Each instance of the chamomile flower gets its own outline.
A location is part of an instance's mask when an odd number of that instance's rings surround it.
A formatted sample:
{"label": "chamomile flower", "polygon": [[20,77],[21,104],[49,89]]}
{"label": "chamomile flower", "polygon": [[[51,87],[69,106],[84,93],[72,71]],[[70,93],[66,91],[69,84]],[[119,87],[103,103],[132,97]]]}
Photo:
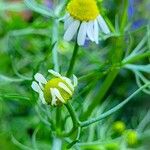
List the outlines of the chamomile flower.
{"label": "chamomile flower", "polygon": [[77,79],[75,75],[73,75],[73,82],[68,78],[60,75],[59,73],[52,70],[48,70],[48,72],[52,74],[55,77],[49,80],[46,80],[46,79],[42,74],[38,73],[36,73],[34,77],[35,81],[33,81],[31,86],[33,90],[39,94],[39,98],[40,98],[43,104],[49,104],[53,106],[62,105],[60,104],[65,104],[68,100],[72,98],[74,91],[75,86],[77,86]]}
{"label": "chamomile flower", "polygon": [[110,32],[110,31],[105,21],[101,15],[98,8],[95,0],[72,0],[68,3],[67,8],[67,13],[64,18],[64,30],[65,28],[64,40],[69,41],[71,41],[76,35],[77,37],[77,41],[78,45],[84,45],[86,39],[88,39],[98,44],[98,40],[99,30],[106,34],[109,34]]}

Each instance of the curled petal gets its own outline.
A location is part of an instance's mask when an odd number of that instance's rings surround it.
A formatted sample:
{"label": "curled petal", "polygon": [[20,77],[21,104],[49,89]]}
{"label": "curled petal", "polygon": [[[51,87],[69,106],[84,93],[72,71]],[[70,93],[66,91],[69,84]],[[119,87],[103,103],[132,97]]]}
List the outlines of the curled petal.
{"label": "curled petal", "polygon": [[54,106],[55,105],[56,107],[56,103],[57,101],[56,96],[53,88],[50,88],[50,92],[52,96],[52,100],[51,105]]}
{"label": "curled petal", "polygon": [[63,103],[65,103],[65,101],[61,95],[58,89],[54,88],[54,92],[56,97]]}
{"label": "curled petal", "polygon": [[61,82],[57,85],[64,90],[71,95],[72,95],[72,94],[71,90],[63,83]]}
{"label": "curled petal", "polygon": [[73,76],[73,80],[74,86],[75,88],[78,84],[78,80],[76,76],[74,74]]}
{"label": "curled petal", "polygon": [[68,85],[71,89],[73,92],[74,90],[74,86],[72,85],[71,80],[65,77],[62,77],[62,78]]}
{"label": "curled petal", "polygon": [[41,90],[39,93],[39,97],[43,104],[47,104],[46,100],[45,102],[44,94]]}
{"label": "curled petal", "polygon": [[38,73],[36,73],[34,77],[36,81],[41,83],[46,84],[47,82],[45,78],[42,74]]}
{"label": "curled petal", "polygon": [[53,71],[55,70],[50,69],[49,71],[48,69],[48,72],[57,77],[61,77],[61,75],[57,72]]}
{"label": "curled petal", "polygon": [[33,81],[31,86],[34,91],[38,93],[42,90],[41,89],[38,83],[34,81]]}

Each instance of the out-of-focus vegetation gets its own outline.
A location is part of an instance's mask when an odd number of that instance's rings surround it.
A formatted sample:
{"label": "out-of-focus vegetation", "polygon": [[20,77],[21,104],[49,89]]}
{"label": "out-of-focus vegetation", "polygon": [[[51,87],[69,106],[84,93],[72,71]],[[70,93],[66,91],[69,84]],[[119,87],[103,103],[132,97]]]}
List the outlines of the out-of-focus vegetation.
{"label": "out-of-focus vegetation", "polygon": [[[74,41],[68,43],[63,40],[63,22],[59,19],[63,17],[65,13],[66,0],[0,0],[0,150],[18,150],[22,149],[31,150],[54,150],[61,149],[65,149],[76,137],[77,131],[68,137],[59,137],[58,133],[71,130],[72,122],[69,114],[64,106],[58,108],[42,105],[38,100],[38,96],[31,90],[31,83],[36,72],[40,72],[47,75],[47,70],[51,68],[54,69],[58,67],[61,73],[66,74],[71,56],[73,52]],[[114,30],[110,36],[100,35],[100,43],[97,45],[93,43],[87,42],[84,47],[80,47],[74,70],[74,74],[79,78],[79,85],[71,102],[74,109],[80,120],[84,121],[92,117],[95,118],[120,103],[144,85],[149,83],[150,73],[150,15],[149,11],[150,7],[150,0],[129,0],[128,6],[125,11],[124,0],[97,0],[97,2],[102,14],[113,24]],[[141,91],[130,100],[130,102],[116,112],[108,116],[108,117],[81,130],[79,141],[76,141],[71,149],[102,150],[120,150],[129,149],[148,150],[150,146],[150,86]],[[124,11],[126,18],[125,24],[121,30],[121,23]],[[91,109],[90,104],[97,99],[97,106]],[[55,113],[61,108],[61,116]],[[58,17],[56,20],[54,16]]]}

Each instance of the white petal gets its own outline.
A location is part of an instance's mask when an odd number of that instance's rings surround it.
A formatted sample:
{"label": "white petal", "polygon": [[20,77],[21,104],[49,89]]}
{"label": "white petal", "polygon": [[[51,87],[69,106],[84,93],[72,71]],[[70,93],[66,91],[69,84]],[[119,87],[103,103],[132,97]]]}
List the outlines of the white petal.
{"label": "white petal", "polygon": [[80,21],[76,20],[74,21],[72,21],[74,22],[70,24],[64,35],[64,40],[68,41],[72,40],[72,39],[77,32],[80,24]]}
{"label": "white petal", "polygon": [[55,105],[56,106],[57,99],[56,98],[55,93],[53,88],[50,88],[50,92],[52,96],[52,100],[51,105],[54,106]]}
{"label": "white petal", "polygon": [[38,73],[36,73],[34,77],[36,81],[40,82],[44,84],[48,83],[47,82],[45,78],[42,74]]}
{"label": "white petal", "polygon": [[98,43],[98,35],[99,33],[97,20],[94,20],[94,38],[97,45]]}
{"label": "white petal", "polygon": [[74,86],[72,84],[70,79],[65,77],[62,77],[62,81],[63,79],[68,85],[71,89],[73,92],[74,90]]}
{"label": "white petal", "polygon": [[41,91],[40,87],[37,82],[33,81],[31,86],[34,91],[38,93]]}
{"label": "white petal", "polygon": [[73,23],[74,19],[71,17],[69,17],[65,19],[64,25],[64,29],[66,32],[66,30],[69,26],[70,25]]}
{"label": "white petal", "polygon": [[99,24],[101,29],[105,34],[109,34],[110,32],[110,31],[105,21],[102,16],[99,15],[97,18]]}
{"label": "white petal", "polygon": [[48,71],[48,72],[57,77],[61,77],[61,75],[57,72],[51,69],[49,70]]}
{"label": "white petal", "polygon": [[76,87],[78,83],[78,80],[76,76],[74,75],[73,74],[73,79],[74,87]]}
{"label": "white petal", "polygon": [[94,41],[94,22],[93,21],[89,21],[87,24],[87,34],[90,40],[93,41]]}
{"label": "white petal", "polygon": [[57,85],[64,90],[71,95],[72,95],[72,94],[71,90],[63,83],[61,82]]}
{"label": "white petal", "polygon": [[86,37],[87,27],[87,22],[83,21],[85,22],[82,22],[79,30],[77,39],[78,45],[84,45]]}
{"label": "white petal", "polygon": [[39,87],[40,85],[41,90],[44,90],[44,88],[41,82],[39,82]]}
{"label": "white petal", "polygon": [[54,92],[56,97],[63,103],[65,103],[65,101],[61,95],[58,89],[54,88]]}
{"label": "white petal", "polygon": [[46,100],[45,102],[44,93],[41,91],[40,90],[39,97],[43,104],[47,104]]}

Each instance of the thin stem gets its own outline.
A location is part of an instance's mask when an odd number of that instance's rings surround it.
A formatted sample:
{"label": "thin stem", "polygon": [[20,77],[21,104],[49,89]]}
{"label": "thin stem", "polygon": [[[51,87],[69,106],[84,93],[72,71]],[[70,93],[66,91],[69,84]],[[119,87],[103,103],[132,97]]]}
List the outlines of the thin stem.
{"label": "thin stem", "polygon": [[76,130],[76,128],[74,127],[68,132],[64,132],[61,134],[59,135],[63,137],[68,137],[73,134]]}
{"label": "thin stem", "polygon": [[122,61],[123,65],[135,62],[145,58],[145,57],[149,58],[150,56],[150,52],[149,51],[142,54],[136,55],[133,57],[129,59],[124,61],[123,59],[123,63]]}
{"label": "thin stem", "polygon": [[65,105],[69,112],[73,122],[73,126],[75,127],[79,127],[77,126],[81,123],[80,122],[75,112],[75,111],[70,103],[69,102]]}
{"label": "thin stem", "polygon": [[108,111],[95,118],[91,119],[87,121],[85,121],[80,123],[81,127],[85,127],[89,125],[99,121],[105,118],[114,113],[120,109],[131,100],[131,99],[145,88],[149,86],[150,86],[150,83],[146,84],[137,90],[135,92],[122,102]]}
{"label": "thin stem", "polygon": [[54,137],[52,146],[51,150],[61,150],[62,148],[62,140],[58,138]]}
{"label": "thin stem", "polygon": [[78,127],[77,130],[77,134],[76,139],[67,146],[68,150],[69,149],[78,142],[80,137],[81,131],[81,127]]}
{"label": "thin stem", "polygon": [[66,76],[69,77],[70,77],[73,71],[76,59],[79,48],[78,43],[77,45],[77,41],[75,44],[73,53],[69,66]]}
{"label": "thin stem", "polygon": [[119,70],[117,69],[113,70],[113,71],[109,73],[101,87],[102,87],[99,91],[97,95],[96,96],[94,101],[92,101],[91,106],[90,104],[86,112],[85,113],[83,118],[86,118],[91,115],[92,111],[95,107],[96,106],[97,106],[104,97],[110,87],[118,74]]}
{"label": "thin stem", "polygon": [[127,23],[128,15],[127,11],[128,13],[128,0],[124,0],[124,8],[122,16],[121,25],[121,32],[123,32],[126,25]]}

